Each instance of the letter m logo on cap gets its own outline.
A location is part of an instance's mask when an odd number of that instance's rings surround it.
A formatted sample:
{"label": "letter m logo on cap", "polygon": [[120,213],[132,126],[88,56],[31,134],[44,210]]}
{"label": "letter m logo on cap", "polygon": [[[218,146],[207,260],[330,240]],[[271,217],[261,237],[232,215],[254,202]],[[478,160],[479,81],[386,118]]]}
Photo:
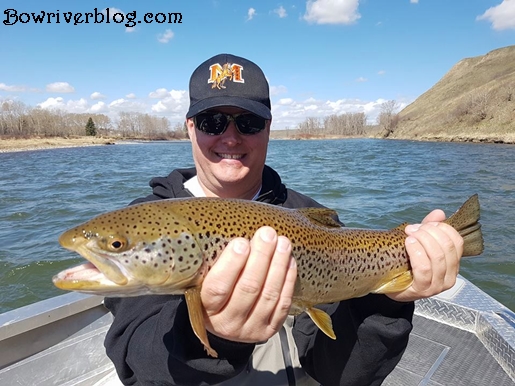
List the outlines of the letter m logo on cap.
{"label": "letter m logo on cap", "polygon": [[210,76],[207,83],[212,83],[212,88],[225,89],[224,82],[228,79],[238,83],[244,83],[244,80],[242,76],[243,66],[236,64],[226,63],[222,65],[221,66],[219,63],[209,66]]}

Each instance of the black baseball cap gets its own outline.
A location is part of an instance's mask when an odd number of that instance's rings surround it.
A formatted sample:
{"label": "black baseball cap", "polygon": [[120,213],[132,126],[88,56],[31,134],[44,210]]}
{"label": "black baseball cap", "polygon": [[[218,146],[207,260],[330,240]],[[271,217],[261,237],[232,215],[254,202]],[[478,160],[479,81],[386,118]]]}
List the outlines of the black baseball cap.
{"label": "black baseball cap", "polygon": [[205,110],[223,106],[232,106],[246,110],[266,119],[272,119],[269,92],[269,85],[261,69],[253,62],[244,58],[229,54],[219,54],[207,60],[197,67],[191,76],[189,85],[190,105],[186,118],[190,118]]}

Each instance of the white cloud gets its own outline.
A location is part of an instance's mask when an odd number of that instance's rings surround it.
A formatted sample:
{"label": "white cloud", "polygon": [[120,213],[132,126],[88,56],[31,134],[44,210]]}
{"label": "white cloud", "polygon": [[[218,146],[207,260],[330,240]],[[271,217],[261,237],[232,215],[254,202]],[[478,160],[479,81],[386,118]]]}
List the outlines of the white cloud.
{"label": "white cloud", "polygon": [[86,99],[82,98],[78,100],[69,100],[66,103],[62,97],[53,98],[51,97],[46,100],[36,105],[41,108],[50,110],[57,109],[65,111],[71,113],[82,113],[87,112],[89,107],[88,103]]}
{"label": "white cloud", "polygon": [[64,106],[64,100],[61,96],[56,98],[49,98],[45,101],[37,105],[41,108],[44,109],[50,109],[59,108],[63,106]]}
{"label": "white cloud", "polygon": [[247,19],[245,20],[249,21],[253,19],[253,18],[256,14],[256,10],[253,8],[249,8],[248,12],[247,13]]}
{"label": "white cloud", "polygon": [[379,70],[377,74],[379,75],[383,75],[387,73],[386,72],[385,70]]}
{"label": "white cloud", "polygon": [[125,96],[127,99],[135,99],[136,97],[137,96],[133,93],[130,93]]}
{"label": "white cloud", "polygon": [[503,0],[499,5],[492,7],[487,10],[481,15],[477,16],[476,20],[487,20],[492,23],[492,27],[494,30],[498,30],[515,29],[515,0]]}
{"label": "white cloud", "polygon": [[274,14],[275,13],[280,17],[278,18],[283,18],[287,17],[287,13],[284,7],[282,6],[281,6],[278,8],[273,10]]}
{"label": "white cloud", "polygon": [[26,91],[26,88],[24,86],[14,85],[9,85],[2,83],[0,83],[0,91],[15,92],[22,92]]}
{"label": "white cloud", "polygon": [[291,98],[280,98],[278,102],[279,105],[283,105],[287,106],[288,105],[292,105],[294,102],[295,101]]}
{"label": "white cloud", "polygon": [[160,99],[165,98],[170,95],[166,88],[160,88],[148,94],[149,98],[156,99]]}
{"label": "white cloud", "polygon": [[139,102],[132,100],[128,100],[120,98],[111,102],[108,106],[110,111],[119,112],[143,112],[141,113],[147,112],[147,106],[143,102]]}
{"label": "white cloud", "polygon": [[105,102],[100,101],[91,106],[91,112],[96,113],[104,113],[108,112],[108,107]]}
{"label": "white cloud", "polygon": [[157,40],[161,43],[168,43],[174,36],[174,34],[172,30],[167,28],[163,34],[158,34],[158,38]]}
{"label": "white cloud", "polygon": [[419,2],[419,0],[410,0],[410,3],[414,4],[418,4]]}
{"label": "white cloud", "polygon": [[109,107],[116,107],[121,106],[127,102],[127,101],[122,98],[112,101],[109,105]]}
{"label": "white cloud", "polygon": [[360,77],[355,80],[355,81],[359,83],[366,82],[368,81],[368,79],[363,77]]}
{"label": "white cloud", "polygon": [[76,100],[66,100],[62,97],[50,97],[38,104],[37,107],[49,110],[59,110],[68,113],[75,113],[79,114],[88,113],[99,113],[109,115],[113,120],[117,117],[119,112],[128,112],[149,113],[151,110],[149,105],[142,102],[138,102],[121,98],[115,100],[108,104],[106,102],[100,101],[90,105],[87,99],[83,98]]}
{"label": "white cloud", "polygon": [[107,97],[99,92],[94,92],[90,95],[90,99],[95,100],[105,99]]}
{"label": "white cloud", "polygon": [[58,93],[73,93],[75,90],[73,86],[66,82],[55,82],[50,84],[46,85],[46,90],[47,92]]}
{"label": "white cloud", "polygon": [[183,118],[186,113],[189,103],[189,99],[186,91],[182,90],[172,90],[166,94],[168,96],[164,98],[155,104],[151,106],[151,111],[157,113],[166,115],[171,114],[174,118],[179,119]]}
{"label": "white cloud", "polygon": [[189,103],[189,99],[185,90],[174,90],[168,91],[164,88],[160,88],[155,91],[150,93],[148,97],[156,99],[162,99],[155,104],[151,106],[151,111],[158,113],[168,113],[177,114],[181,115],[186,113],[187,107]]}
{"label": "white cloud", "polygon": [[183,100],[186,96],[186,91],[184,90],[171,90],[169,93],[172,99],[177,100]]}
{"label": "white cloud", "polygon": [[275,95],[287,93],[287,89],[285,86],[281,85],[279,86],[270,86],[270,93],[271,95]]}
{"label": "white cloud", "polygon": [[306,12],[303,18],[310,23],[323,24],[352,24],[358,20],[361,16],[358,11],[359,0],[308,0],[306,4]]}

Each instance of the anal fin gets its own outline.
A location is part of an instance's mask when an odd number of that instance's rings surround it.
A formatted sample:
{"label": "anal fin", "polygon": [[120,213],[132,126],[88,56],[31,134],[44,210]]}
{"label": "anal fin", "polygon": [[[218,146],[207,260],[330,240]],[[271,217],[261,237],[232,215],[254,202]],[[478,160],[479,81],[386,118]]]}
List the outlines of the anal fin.
{"label": "anal fin", "polygon": [[317,327],[329,337],[334,340],[337,339],[333,329],[331,317],[325,312],[319,309],[312,307],[306,308],[306,312],[310,317]]}
{"label": "anal fin", "polygon": [[412,284],[413,280],[413,276],[411,271],[405,271],[399,275],[371,292],[380,294],[393,293],[399,292],[404,290]]}

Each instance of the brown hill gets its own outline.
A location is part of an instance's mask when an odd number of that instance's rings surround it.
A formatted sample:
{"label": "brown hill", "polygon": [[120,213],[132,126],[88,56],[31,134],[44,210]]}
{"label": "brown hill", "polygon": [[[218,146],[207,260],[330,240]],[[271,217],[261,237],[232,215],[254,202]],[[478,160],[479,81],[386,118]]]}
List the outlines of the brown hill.
{"label": "brown hill", "polygon": [[398,138],[428,140],[495,142],[515,143],[515,45],[494,50],[485,55],[461,60],[437,83],[399,113],[397,126],[389,133],[384,134],[390,138]]}

